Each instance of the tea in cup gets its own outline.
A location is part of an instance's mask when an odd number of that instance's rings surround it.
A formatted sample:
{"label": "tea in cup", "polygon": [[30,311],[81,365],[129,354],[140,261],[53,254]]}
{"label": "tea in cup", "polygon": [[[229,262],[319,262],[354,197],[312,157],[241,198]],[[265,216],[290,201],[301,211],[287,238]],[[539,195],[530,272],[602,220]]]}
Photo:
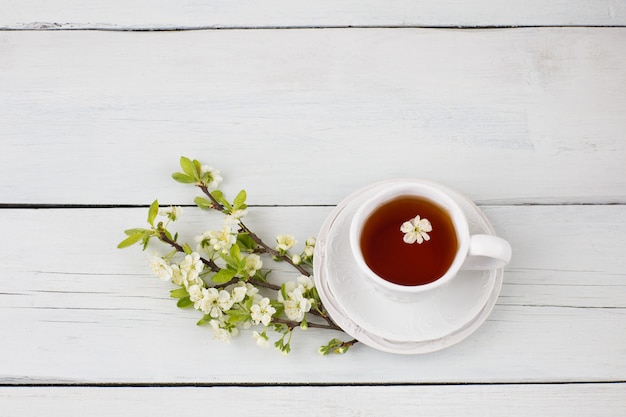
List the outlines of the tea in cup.
{"label": "tea in cup", "polygon": [[459,203],[441,187],[432,183],[407,181],[390,184],[363,203],[355,213],[350,226],[350,243],[355,261],[367,279],[392,299],[403,301],[413,301],[454,279],[462,269],[487,270],[504,267],[511,259],[511,246],[507,241],[497,236],[481,234],[470,235],[467,217]]}

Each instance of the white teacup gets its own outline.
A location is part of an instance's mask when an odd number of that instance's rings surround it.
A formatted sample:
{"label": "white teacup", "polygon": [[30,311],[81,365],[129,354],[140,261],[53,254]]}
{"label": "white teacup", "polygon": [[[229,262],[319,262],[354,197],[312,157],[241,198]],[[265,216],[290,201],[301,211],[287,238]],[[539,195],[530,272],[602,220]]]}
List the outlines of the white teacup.
{"label": "white teacup", "polygon": [[[355,213],[350,225],[350,243],[355,261],[367,279],[392,299],[410,302],[420,298],[454,279],[461,269],[484,270],[502,268],[511,260],[511,246],[507,241],[497,236],[480,234],[470,235],[467,217],[459,204],[440,187],[433,183],[408,181],[391,184],[364,202]],[[404,226],[407,221],[413,222]]]}

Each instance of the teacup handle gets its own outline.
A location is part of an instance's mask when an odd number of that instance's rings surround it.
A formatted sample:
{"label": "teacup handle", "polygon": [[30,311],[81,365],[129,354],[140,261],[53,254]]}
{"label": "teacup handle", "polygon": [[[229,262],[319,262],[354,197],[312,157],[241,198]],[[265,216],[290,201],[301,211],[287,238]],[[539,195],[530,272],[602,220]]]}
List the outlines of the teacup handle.
{"label": "teacup handle", "polygon": [[483,270],[498,269],[503,267],[510,262],[512,254],[512,250],[509,242],[499,237],[493,235],[478,234],[470,236],[470,245],[467,257],[461,268],[467,270]]}

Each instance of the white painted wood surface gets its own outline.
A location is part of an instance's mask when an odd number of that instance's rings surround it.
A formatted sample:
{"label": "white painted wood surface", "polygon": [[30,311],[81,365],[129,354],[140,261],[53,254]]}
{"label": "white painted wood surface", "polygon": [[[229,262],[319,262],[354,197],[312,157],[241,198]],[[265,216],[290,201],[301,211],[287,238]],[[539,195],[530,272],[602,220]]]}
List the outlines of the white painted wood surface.
{"label": "white painted wood surface", "polygon": [[626,23],[626,3],[622,0],[477,0],[470,3],[460,0],[451,1],[403,0],[345,0],[341,1],[329,0],[308,1],[304,0],[222,0],[202,1],[160,0],[110,0],[105,2],[94,0],[24,0],[13,5],[10,0],[2,0],[1,5],[0,28],[23,29],[64,29],[89,28],[123,30],[147,30],[248,27],[280,27],[419,26],[453,27],[462,26],[513,26],[578,25],[591,26],[622,25]]}
{"label": "white painted wood surface", "polygon": [[230,415],[249,415],[259,412],[259,404],[271,404],[267,411],[282,415],[296,412],[303,417],[326,415],[342,417],[355,416],[399,416],[411,412],[422,415],[483,417],[545,415],[556,417],[567,417],[578,415],[622,417],[624,409],[624,388],[617,384],[545,385],[446,386],[307,387],[231,387],[125,388],[109,387],[104,389],[95,387],[43,388],[0,388],[0,416],[31,415],[33,410],[45,410],[46,416],[119,416],[131,414],[137,416],[169,416],[177,414],[189,404],[202,404],[211,409],[211,413]]}
{"label": "white painted wood surface", "polygon": [[[117,204],[147,204],[158,188],[161,202],[187,201],[188,191],[167,179],[181,154],[200,158],[224,170],[237,163],[243,168],[224,185],[231,193],[244,186],[255,190],[253,204],[335,204],[356,188],[381,179],[406,176],[429,178],[459,189],[480,203],[626,203],[626,73],[626,28],[529,28],[500,30],[373,29],[195,31],[154,33],[73,31],[0,33],[2,57],[0,64],[0,123],[4,148],[11,150],[0,154],[0,176],[11,180],[0,183],[0,199],[2,203]],[[15,170],[15,161],[37,161],[31,170]]]}
{"label": "white painted wood surface", "polygon": [[[215,413],[242,415],[261,410],[306,415],[375,415],[622,416],[626,411],[626,121],[626,1],[473,2],[379,1],[353,2],[118,2],[8,2],[0,0],[0,227],[4,237],[0,254],[0,416],[54,415],[170,415],[193,403],[210,405]],[[246,187],[252,207],[249,224],[269,240],[279,232],[295,233],[301,241],[317,232],[324,218],[345,195],[370,182],[393,177],[421,177],[442,182],[477,200],[499,234],[511,241],[515,256],[505,272],[503,291],[491,316],[475,334],[449,349],[427,355],[395,356],[357,345],[344,357],[320,357],[315,350],[332,335],[314,330],[296,334],[289,357],[256,347],[246,331],[228,345],[212,340],[209,329],[195,327],[196,313],[176,309],[167,285],[152,276],[139,249],[116,250],[123,229],[141,225],[151,200],[188,205],[197,193],[170,180],[180,154],[199,158],[222,169],[227,194]],[[211,221],[201,211],[186,207],[180,233],[191,237]],[[442,29],[456,27],[528,26],[497,29]],[[274,275],[287,280],[294,273],[281,266]],[[242,29],[168,31],[215,27]]]}
{"label": "white painted wood surface", "polygon": [[[626,373],[626,358],[623,347],[626,334],[626,257],[622,256],[626,241],[626,208],[622,206],[492,206],[483,208],[499,233],[511,242],[516,254],[506,273],[502,295],[491,317],[473,336],[455,346],[433,354],[407,357],[381,353],[360,345],[344,357],[321,357],[316,348],[337,334],[310,330],[294,335],[293,351],[288,357],[256,347],[248,331],[226,344],[213,340],[210,330],[194,325],[199,317],[196,311],[178,310],[169,295],[170,286],[150,274],[145,254],[137,248],[121,251],[115,248],[122,230],[145,222],[146,209],[87,209],[3,210],[0,226],[10,237],[11,245],[0,254],[5,273],[0,290],[0,321],[4,336],[0,364],[2,383],[160,383],[164,382],[239,383],[427,383],[470,382],[474,383],[610,381],[621,380]],[[263,236],[272,236],[273,231],[290,231],[301,238],[314,234],[331,207],[254,208],[247,223]],[[213,220],[219,225],[220,218],[189,208],[178,231],[189,240]],[[205,358],[190,365],[181,363],[180,352],[183,345],[186,356]],[[298,275],[286,268],[276,272],[278,279],[294,278]],[[37,224],[37,240],[24,231]],[[250,371],[261,362],[264,371]],[[599,226],[606,231],[601,236],[596,234]]]}

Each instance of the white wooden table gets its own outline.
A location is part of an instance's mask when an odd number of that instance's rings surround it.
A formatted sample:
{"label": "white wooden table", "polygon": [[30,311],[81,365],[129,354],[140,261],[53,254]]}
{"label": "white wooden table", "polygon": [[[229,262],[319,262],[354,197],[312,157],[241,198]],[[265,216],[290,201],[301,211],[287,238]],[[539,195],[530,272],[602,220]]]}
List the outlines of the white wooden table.
{"label": "white wooden table", "polygon": [[[84,1],[0,0],[0,228],[3,236],[0,254],[0,416],[171,415],[175,413],[307,415],[626,416],[626,2],[622,0],[433,2],[392,0],[344,1]],[[222,189],[232,197],[241,187],[248,191],[250,225],[269,241],[278,233],[293,233],[301,241],[317,232],[332,208],[351,192],[374,181],[399,177],[425,178],[443,183],[473,198],[514,251],[495,310],[479,330],[457,345],[431,354],[409,356],[388,354],[357,344],[345,356],[318,356],[317,347],[329,338],[328,332],[313,329],[295,334],[290,356],[258,348],[245,330],[228,345],[212,339],[210,329],[195,326],[197,311],[177,309],[168,293],[172,286],[153,277],[139,248],[116,250],[124,229],[141,225],[152,200],[186,206],[180,231],[192,235],[205,226],[206,214],[192,207],[196,192],[169,179],[184,154],[220,168],[225,179]],[[276,276],[294,274],[286,268]]]}

